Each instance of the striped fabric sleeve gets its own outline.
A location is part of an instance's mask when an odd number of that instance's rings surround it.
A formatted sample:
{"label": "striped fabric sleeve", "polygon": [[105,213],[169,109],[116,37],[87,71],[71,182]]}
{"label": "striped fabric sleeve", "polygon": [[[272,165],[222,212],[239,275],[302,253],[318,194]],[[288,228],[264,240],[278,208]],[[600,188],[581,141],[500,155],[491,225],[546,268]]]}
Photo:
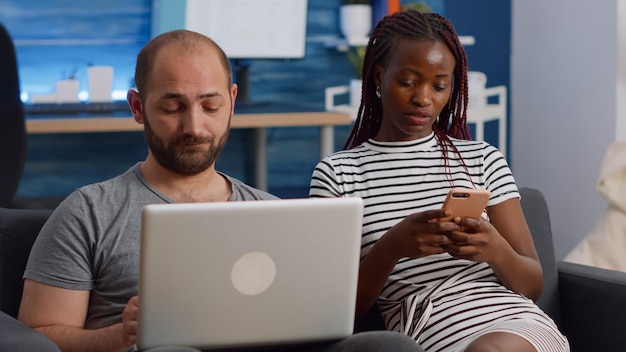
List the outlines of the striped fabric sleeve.
{"label": "striped fabric sleeve", "polygon": [[333,167],[331,157],[328,156],[318,163],[315,168],[312,175],[309,192],[309,196],[313,198],[330,197],[341,197],[342,193],[340,190],[334,168]]}
{"label": "striped fabric sleeve", "polygon": [[520,194],[511,170],[504,156],[498,149],[484,142],[483,147],[484,169],[485,187],[491,191],[492,195],[488,205],[492,206],[513,198],[519,198]]}

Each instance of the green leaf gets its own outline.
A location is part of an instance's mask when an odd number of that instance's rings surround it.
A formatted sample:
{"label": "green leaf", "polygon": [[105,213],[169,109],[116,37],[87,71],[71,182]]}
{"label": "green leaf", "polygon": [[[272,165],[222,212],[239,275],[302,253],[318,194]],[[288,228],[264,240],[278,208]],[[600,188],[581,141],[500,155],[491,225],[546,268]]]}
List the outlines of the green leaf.
{"label": "green leaf", "polygon": [[358,79],[361,79],[362,74],[363,62],[366,50],[366,46],[350,46],[346,53],[348,58],[354,69],[355,75]]}

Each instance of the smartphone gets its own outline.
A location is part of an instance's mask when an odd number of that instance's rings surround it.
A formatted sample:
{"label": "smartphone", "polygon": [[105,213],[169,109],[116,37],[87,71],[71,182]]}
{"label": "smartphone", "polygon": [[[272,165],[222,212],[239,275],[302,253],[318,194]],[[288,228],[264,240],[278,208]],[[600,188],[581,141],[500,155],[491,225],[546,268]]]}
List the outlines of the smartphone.
{"label": "smartphone", "polygon": [[442,218],[438,221],[449,221],[454,217],[459,217],[480,218],[483,211],[487,205],[490,195],[490,191],[481,189],[452,188],[448,193],[441,209],[450,210],[452,215],[448,217]]}

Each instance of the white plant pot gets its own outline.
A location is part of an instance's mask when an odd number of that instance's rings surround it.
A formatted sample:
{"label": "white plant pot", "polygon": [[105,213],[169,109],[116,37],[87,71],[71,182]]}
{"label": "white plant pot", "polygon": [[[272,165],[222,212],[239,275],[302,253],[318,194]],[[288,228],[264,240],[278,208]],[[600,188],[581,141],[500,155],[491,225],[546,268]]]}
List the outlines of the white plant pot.
{"label": "white plant pot", "polygon": [[340,8],[340,29],[342,34],[348,41],[349,45],[363,45],[367,43],[367,39],[372,28],[372,9],[371,5],[356,4],[358,5],[342,5]]}

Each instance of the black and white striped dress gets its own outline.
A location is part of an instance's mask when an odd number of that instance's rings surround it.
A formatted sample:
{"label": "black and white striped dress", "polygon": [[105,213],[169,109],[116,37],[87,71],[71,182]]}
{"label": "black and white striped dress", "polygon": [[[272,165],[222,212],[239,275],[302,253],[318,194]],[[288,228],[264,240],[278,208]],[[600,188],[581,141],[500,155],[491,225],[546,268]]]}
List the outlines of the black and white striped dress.
{"label": "black and white striped dress", "polygon": [[[376,241],[390,228],[411,213],[440,208],[452,182],[456,187],[485,188],[491,191],[490,206],[518,196],[519,192],[505,158],[497,149],[487,143],[451,139],[462,155],[466,168],[453,150],[448,151],[449,169],[444,168],[442,152],[435,135],[409,142],[378,142],[371,140],[353,149],[335,153],[318,163],[312,177],[310,192],[311,197],[362,197],[365,202],[365,209],[361,256],[365,256]],[[569,351],[568,341],[558,330],[553,321],[529,299],[504,287],[488,265],[455,258],[446,253],[414,259],[403,259],[398,262],[378,299],[378,304],[388,329],[403,332],[413,337],[427,351],[462,351],[473,339],[487,332],[504,331],[520,335],[533,344],[538,351]]]}

